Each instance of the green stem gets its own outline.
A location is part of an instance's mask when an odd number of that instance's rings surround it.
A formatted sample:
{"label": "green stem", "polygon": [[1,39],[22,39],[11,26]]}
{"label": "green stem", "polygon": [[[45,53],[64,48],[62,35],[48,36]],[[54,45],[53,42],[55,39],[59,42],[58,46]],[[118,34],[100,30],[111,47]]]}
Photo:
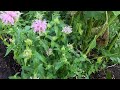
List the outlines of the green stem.
{"label": "green stem", "polygon": [[109,52],[110,51],[116,42],[120,35],[120,29],[118,33],[119,34],[116,34],[111,42],[109,47],[108,48]]}
{"label": "green stem", "polygon": [[109,25],[118,17],[116,16],[115,15],[111,17],[109,23],[108,20],[108,15],[106,10],[106,21],[102,29],[97,36],[97,38],[103,34],[106,30]]}
{"label": "green stem", "polygon": [[87,33],[86,32],[86,37],[88,37],[92,28],[93,24],[92,20],[93,22],[93,18],[91,18],[89,22]]}
{"label": "green stem", "polygon": [[114,17],[113,15],[108,23],[109,26],[110,24],[118,17],[114,15]]}
{"label": "green stem", "polygon": [[100,31],[96,37],[96,39],[101,36],[102,36],[104,32],[105,32],[108,27],[109,23],[108,25],[108,14],[106,10],[106,20],[105,24],[104,24],[102,29]]}
{"label": "green stem", "polygon": [[73,15],[71,20],[71,24],[70,24],[71,26],[74,18],[74,15]]}

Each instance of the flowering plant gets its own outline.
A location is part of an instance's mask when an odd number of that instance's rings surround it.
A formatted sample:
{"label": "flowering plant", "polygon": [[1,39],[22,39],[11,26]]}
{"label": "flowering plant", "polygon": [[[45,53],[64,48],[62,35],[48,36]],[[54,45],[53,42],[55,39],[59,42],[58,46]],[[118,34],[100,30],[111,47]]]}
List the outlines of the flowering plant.
{"label": "flowering plant", "polygon": [[[84,11],[79,12],[77,11],[73,12],[71,11],[66,13],[61,11],[61,12],[56,11],[56,12],[35,11],[23,12],[23,13],[16,11],[4,11],[0,13],[1,24],[0,22],[1,27],[0,36],[4,43],[7,47],[6,55],[13,51],[14,55],[14,59],[21,65],[21,69],[22,69],[20,76],[19,75],[15,75],[9,78],[33,79],[52,79],[61,78],[65,79],[72,78],[89,78],[89,76],[93,73],[94,73],[100,69],[104,68],[106,64],[106,62],[102,62],[107,58],[111,58],[106,53],[102,53],[106,50],[105,46],[110,46],[109,50],[111,50],[112,46],[107,43],[104,43],[107,45],[103,46],[99,46],[102,44],[97,44],[98,37],[102,36],[104,32],[108,27],[108,13],[104,12],[97,12],[93,14],[91,14],[91,12]],[[98,27],[102,24],[104,24],[102,29],[101,29],[99,33],[98,32],[94,32],[94,27]],[[99,51],[102,52],[101,56],[95,54],[93,59],[92,57],[94,49]],[[106,17],[101,18],[93,15],[96,15],[94,14],[105,16],[106,13]],[[93,22],[91,21],[96,21],[100,23],[93,26]],[[114,21],[115,15],[117,17],[116,13],[113,17],[112,21],[113,19]],[[9,42],[7,41],[7,37],[9,38]],[[90,24],[86,24],[86,22],[88,23]],[[112,23],[113,21],[109,22]],[[20,15],[23,14],[23,16]],[[63,15],[65,14],[66,16]],[[106,21],[103,20],[105,19]]]}

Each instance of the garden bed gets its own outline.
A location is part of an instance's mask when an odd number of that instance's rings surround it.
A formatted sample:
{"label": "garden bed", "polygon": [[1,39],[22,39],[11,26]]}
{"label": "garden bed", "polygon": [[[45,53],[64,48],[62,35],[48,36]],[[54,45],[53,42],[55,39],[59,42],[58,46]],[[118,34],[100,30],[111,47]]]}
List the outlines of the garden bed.
{"label": "garden bed", "polygon": [[[13,53],[10,53],[8,56],[4,57],[6,50],[6,49],[5,45],[1,42],[0,43],[0,79],[8,79],[10,75],[11,76],[17,74],[15,73],[20,73],[21,72],[21,68],[19,64],[17,64],[13,58]],[[107,79],[107,75],[107,73],[109,73],[111,77],[112,78],[108,78],[109,79],[120,79],[120,65],[111,65],[113,66],[108,66],[108,68],[100,71],[97,73],[91,75],[91,79]]]}
{"label": "garden bed", "polygon": [[0,79],[9,79],[7,78],[14,79],[58,79],[56,78],[65,79],[79,79],[83,78],[88,79],[88,78],[93,79],[119,79],[120,77],[119,71],[120,63],[120,33],[120,11],[89,11],[91,12],[85,11],[28,11],[24,12],[14,11],[1,11],[0,14],[0,72]]}
{"label": "garden bed", "polygon": [[92,75],[91,74],[91,79],[120,79],[120,65],[113,65],[111,66],[107,66],[109,67],[105,69],[100,71],[99,72]]}
{"label": "garden bed", "polygon": [[6,48],[4,44],[0,41],[0,79],[8,79],[8,77],[14,75],[18,72],[20,72],[20,65],[17,64],[13,58],[13,53],[10,53],[8,56],[4,57],[4,56],[6,52]]}

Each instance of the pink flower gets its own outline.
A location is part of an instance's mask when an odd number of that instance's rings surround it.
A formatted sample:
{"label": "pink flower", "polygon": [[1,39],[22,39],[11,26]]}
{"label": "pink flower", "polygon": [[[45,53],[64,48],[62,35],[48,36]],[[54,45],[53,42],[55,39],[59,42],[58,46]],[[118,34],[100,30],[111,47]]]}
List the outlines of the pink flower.
{"label": "pink flower", "polygon": [[15,17],[17,17],[17,13],[14,11],[6,11],[4,12],[14,18]]}
{"label": "pink flower", "polygon": [[18,19],[21,14],[19,11],[5,11],[0,14],[0,18],[4,24],[9,24],[14,25],[15,21],[18,20]]}
{"label": "pink flower", "polygon": [[46,20],[41,21],[43,20],[35,20],[32,25],[31,27],[34,29],[34,32],[45,32],[45,31],[47,27],[47,25]]}
{"label": "pink flower", "polygon": [[6,24],[10,23],[12,26],[14,23],[14,19],[12,17],[5,13],[4,13],[0,15],[0,18],[4,24]]}
{"label": "pink flower", "polygon": [[72,29],[71,26],[65,26],[62,31],[63,32],[67,34],[68,34],[72,33]]}

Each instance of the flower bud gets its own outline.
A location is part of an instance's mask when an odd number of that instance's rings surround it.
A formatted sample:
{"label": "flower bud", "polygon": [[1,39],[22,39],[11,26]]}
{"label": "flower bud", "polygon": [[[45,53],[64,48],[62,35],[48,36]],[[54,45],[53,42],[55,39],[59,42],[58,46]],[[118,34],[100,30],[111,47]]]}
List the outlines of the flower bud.
{"label": "flower bud", "polygon": [[58,18],[55,18],[54,21],[56,24],[60,24],[60,22]]}
{"label": "flower bud", "polygon": [[29,59],[32,57],[32,50],[28,48],[29,49],[24,50],[23,54],[24,58]]}
{"label": "flower bud", "polygon": [[32,40],[28,39],[25,40],[26,45],[27,45],[31,46],[32,44]]}
{"label": "flower bud", "polygon": [[73,49],[73,45],[72,44],[68,44],[67,46],[69,49]]}
{"label": "flower bud", "polygon": [[64,46],[60,49],[63,51],[65,51],[65,47]]}
{"label": "flower bud", "polygon": [[53,27],[48,23],[47,26],[49,28]]}

